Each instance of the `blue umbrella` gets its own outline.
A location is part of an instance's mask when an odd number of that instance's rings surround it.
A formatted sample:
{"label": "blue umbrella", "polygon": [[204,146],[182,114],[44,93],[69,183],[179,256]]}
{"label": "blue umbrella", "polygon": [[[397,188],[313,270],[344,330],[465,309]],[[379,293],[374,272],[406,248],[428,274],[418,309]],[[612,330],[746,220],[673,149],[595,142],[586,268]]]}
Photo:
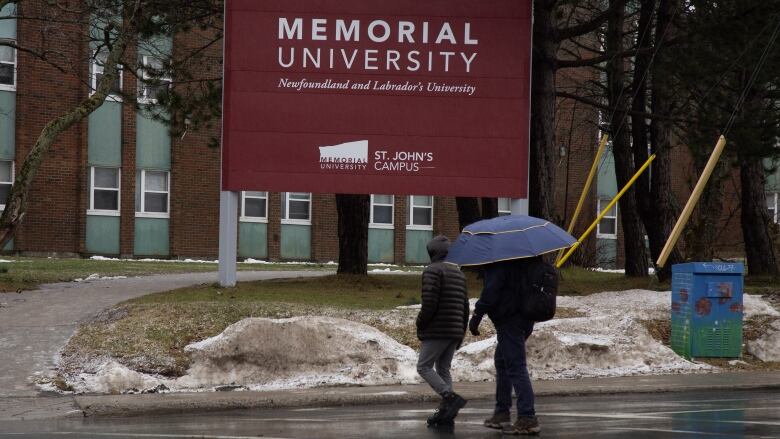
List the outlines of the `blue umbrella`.
{"label": "blue umbrella", "polygon": [[480,265],[507,260],[537,256],[567,248],[575,243],[576,239],[556,225],[548,221],[530,216],[512,215],[480,221],[466,227],[457,240],[451,247],[447,257],[447,261],[461,266]]}

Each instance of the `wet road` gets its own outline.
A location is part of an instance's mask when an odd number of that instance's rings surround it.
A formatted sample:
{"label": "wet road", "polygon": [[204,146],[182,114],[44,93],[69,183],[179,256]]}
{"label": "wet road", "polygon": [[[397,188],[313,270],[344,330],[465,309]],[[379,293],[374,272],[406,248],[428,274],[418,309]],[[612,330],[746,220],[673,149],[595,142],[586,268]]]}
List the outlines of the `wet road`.
{"label": "wet road", "polygon": [[[52,439],[66,437],[89,439],[114,438],[203,438],[226,439],[264,438],[268,439],[351,438],[501,438],[501,433],[481,427],[481,421],[491,413],[491,403],[486,401],[471,402],[458,418],[454,432],[436,431],[426,428],[424,421],[430,410],[430,404],[301,409],[245,410],[206,414],[157,417],[74,419],[0,423],[0,439],[7,437]],[[734,391],[730,392],[702,392],[572,397],[546,397],[538,399],[537,406],[542,426],[542,437],[677,438],[780,438],[780,391]]]}

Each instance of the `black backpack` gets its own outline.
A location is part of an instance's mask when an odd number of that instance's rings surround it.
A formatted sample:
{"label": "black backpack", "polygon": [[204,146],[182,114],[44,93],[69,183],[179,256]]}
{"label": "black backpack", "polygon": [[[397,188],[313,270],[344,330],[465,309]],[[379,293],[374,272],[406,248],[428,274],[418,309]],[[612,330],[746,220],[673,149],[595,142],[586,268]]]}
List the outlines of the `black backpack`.
{"label": "black backpack", "polygon": [[520,294],[521,310],[521,315],[524,319],[536,322],[541,322],[549,320],[554,317],[556,309],[556,299],[558,290],[559,276],[558,270],[551,264],[545,261],[541,258],[537,258],[526,265],[525,288]]}

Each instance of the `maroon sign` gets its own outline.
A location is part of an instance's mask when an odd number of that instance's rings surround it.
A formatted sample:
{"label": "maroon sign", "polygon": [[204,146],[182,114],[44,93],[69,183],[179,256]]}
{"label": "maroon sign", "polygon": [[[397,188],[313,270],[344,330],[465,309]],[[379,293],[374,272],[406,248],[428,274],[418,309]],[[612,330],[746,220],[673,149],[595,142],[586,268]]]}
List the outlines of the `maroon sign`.
{"label": "maroon sign", "polygon": [[340,193],[382,193],[435,195],[527,197],[531,28],[531,0],[227,0],[225,55],[223,143],[223,190],[256,190]]}

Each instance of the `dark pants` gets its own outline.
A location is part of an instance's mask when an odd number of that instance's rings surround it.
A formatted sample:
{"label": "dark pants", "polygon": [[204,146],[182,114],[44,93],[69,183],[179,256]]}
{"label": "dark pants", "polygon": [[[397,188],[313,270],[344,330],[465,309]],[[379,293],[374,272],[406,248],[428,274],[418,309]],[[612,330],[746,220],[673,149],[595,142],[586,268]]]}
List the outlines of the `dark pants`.
{"label": "dark pants", "polygon": [[509,412],[512,405],[512,391],[513,387],[517,397],[517,416],[535,416],[533,391],[527,368],[526,357],[526,341],[533,331],[533,322],[517,319],[513,321],[503,323],[497,327],[497,338],[498,342],[495,352],[496,384],[496,405],[495,412]]}
{"label": "dark pants", "polygon": [[460,340],[434,339],[422,341],[417,367],[418,374],[431,386],[434,391],[440,395],[453,391],[450,370],[452,360]]}

